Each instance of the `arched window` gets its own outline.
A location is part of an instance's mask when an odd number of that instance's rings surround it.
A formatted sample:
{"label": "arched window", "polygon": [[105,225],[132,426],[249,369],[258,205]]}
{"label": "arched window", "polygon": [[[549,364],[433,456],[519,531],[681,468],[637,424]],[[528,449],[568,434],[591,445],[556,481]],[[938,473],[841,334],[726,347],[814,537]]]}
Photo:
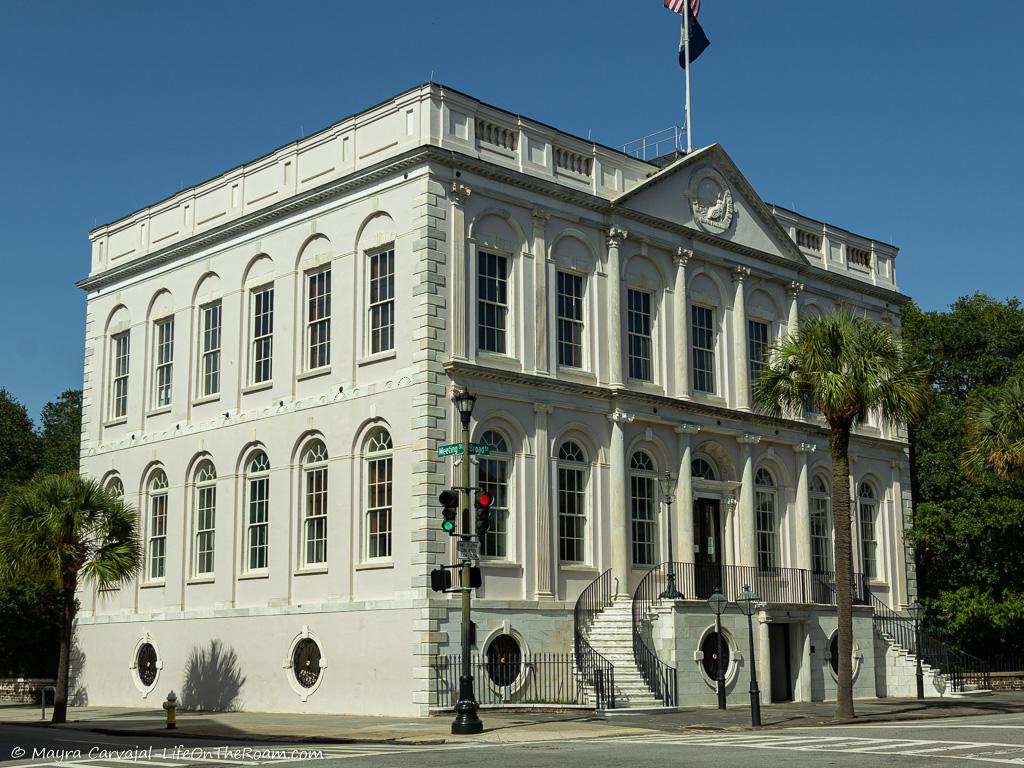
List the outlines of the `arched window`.
{"label": "arched window", "polygon": [[384,559],[392,557],[392,498],[393,444],[390,435],[384,428],[373,431],[365,444],[366,484],[366,559]]}
{"label": "arched window", "polygon": [[632,549],[633,566],[652,566],[656,564],[657,486],[657,478],[654,464],[649,454],[644,451],[637,451],[631,456],[630,467]]}
{"label": "arched window", "polygon": [[205,459],[198,467],[194,476],[194,503],[195,513],[193,575],[200,576],[213,574],[214,570],[215,521],[216,515],[216,472],[213,463]]}
{"label": "arched window", "polygon": [[586,481],[587,469],[586,456],[581,447],[574,441],[566,441],[561,446],[558,453],[558,502],[559,524],[559,555],[562,562],[583,562],[586,557],[585,539],[586,509]]}
{"label": "arched window", "polygon": [[868,579],[875,579],[878,575],[876,525],[876,520],[878,505],[874,490],[868,482],[862,482],[859,487],[858,498],[858,507],[861,543],[862,573]]}
{"label": "arched window", "polygon": [[758,563],[760,571],[773,571],[778,565],[778,535],[776,511],[777,505],[777,492],[774,479],[770,472],[764,468],[760,468],[755,475],[755,502],[757,518]]}
{"label": "arched window", "polygon": [[706,459],[698,457],[692,461],[691,468],[692,477],[698,479],[713,480],[717,479],[716,471],[712,464]]}
{"label": "arched window", "polygon": [[811,550],[812,558],[812,571],[816,573],[826,573],[832,571],[831,518],[830,506],[831,501],[827,483],[822,475],[816,475],[812,481],[811,488],[810,521]]}
{"label": "arched window", "polygon": [[307,566],[327,563],[328,455],[324,442],[315,439],[306,448],[302,456],[303,493],[302,506],[303,565]]}
{"label": "arched window", "polygon": [[508,558],[509,486],[511,459],[507,442],[501,434],[494,430],[486,430],[481,437],[480,442],[490,447],[491,451],[487,457],[481,457],[478,466],[478,484],[481,490],[491,494],[494,500],[493,507],[493,524],[483,540],[481,553],[485,556],[504,559]]}
{"label": "arched window", "polygon": [[116,499],[124,499],[124,488],[123,481],[116,475],[107,480],[105,487],[106,492],[112,497]]}
{"label": "arched window", "polygon": [[247,571],[266,569],[268,565],[269,492],[269,481],[270,463],[265,453],[258,450],[249,460],[246,470],[247,505],[248,509],[246,542],[247,550]]}
{"label": "arched window", "polygon": [[148,577],[152,580],[162,580],[165,576],[166,544],[168,492],[168,483],[166,475],[163,470],[158,469],[153,472],[149,480],[147,488],[148,506],[149,511],[147,528],[148,558]]}

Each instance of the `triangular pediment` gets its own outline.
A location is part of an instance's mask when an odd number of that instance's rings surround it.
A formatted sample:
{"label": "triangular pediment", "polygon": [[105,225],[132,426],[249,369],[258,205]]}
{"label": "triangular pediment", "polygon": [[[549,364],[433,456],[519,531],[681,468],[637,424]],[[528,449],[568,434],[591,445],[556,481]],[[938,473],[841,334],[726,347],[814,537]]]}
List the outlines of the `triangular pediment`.
{"label": "triangular pediment", "polygon": [[712,237],[729,241],[739,246],[803,264],[807,263],[806,258],[776,220],[767,206],[721,147],[717,144],[696,151],[675,161],[613,201],[616,207],[635,211],[655,218],[672,222]]}

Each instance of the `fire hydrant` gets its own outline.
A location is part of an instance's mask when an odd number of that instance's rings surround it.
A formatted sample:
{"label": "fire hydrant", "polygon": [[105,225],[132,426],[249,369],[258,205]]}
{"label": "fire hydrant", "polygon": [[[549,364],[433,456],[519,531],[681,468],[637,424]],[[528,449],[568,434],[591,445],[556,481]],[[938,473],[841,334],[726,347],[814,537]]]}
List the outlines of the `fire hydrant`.
{"label": "fire hydrant", "polygon": [[166,729],[176,729],[176,702],[177,698],[175,693],[173,690],[167,695],[167,699],[161,704],[166,711]]}

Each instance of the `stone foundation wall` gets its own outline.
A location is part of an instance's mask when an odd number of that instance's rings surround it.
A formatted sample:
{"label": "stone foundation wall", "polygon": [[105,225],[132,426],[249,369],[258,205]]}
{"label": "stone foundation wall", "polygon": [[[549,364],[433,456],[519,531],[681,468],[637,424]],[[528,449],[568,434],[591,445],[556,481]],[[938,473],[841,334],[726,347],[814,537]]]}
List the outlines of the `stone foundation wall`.
{"label": "stone foundation wall", "polygon": [[[40,690],[45,686],[51,686],[56,683],[53,679],[19,678],[17,679],[0,679],[0,703],[11,704],[40,704]],[[52,701],[49,694],[47,700]]]}

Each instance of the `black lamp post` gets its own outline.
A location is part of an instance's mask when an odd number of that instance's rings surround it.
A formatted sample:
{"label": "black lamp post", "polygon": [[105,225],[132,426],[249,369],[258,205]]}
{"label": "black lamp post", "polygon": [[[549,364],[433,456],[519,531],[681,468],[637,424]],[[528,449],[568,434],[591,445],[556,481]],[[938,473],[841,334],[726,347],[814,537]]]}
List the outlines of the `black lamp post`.
{"label": "black lamp post", "polygon": [[723,663],[721,622],[721,616],[728,604],[727,599],[717,588],[707,601],[716,617],[717,654],[716,667],[716,676],[718,705],[719,709],[726,710],[725,672],[725,667]]}
{"label": "black lamp post", "polygon": [[918,699],[924,699],[924,684],[922,667],[920,629],[920,621],[924,613],[924,607],[920,602],[916,601],[907,607],[914,624],[916,667],[916,694]]}
{"label": "black lamp post", "polygon": [[[477,715],[478,705],[474,695],[470,643],[471,609],[470,562],[464,561],[461,568],[461,674],[459,680],[459,699],[455,707],[456,715],[451,727],[451,733],[460,735],[481,733],[484,725]],[[469,531],[470,487],[470,439],[469,426],[476,399],[467,389],[461,389],[452,397],[461,420],[463,452],[462,456],[461,503],[463,511],[463,531]],[[461,538],[469,538],[469,534],[461,534]]]}
{"label": "black lamp post", "polygon": [[683,594],[676,588],[676,576],[674,567],[672,525],[671,507],[675,496],[676,483],[667,469],[661,482],[662,499],[666,507],[666,529],[668,540],[668,551],[667,582],[666,589],[659,595],[659,599],[667,599],[674,600],[684,598]]}
{"label": "black lamp post", "polygon": [[756,670],[756,664],[752,626],[752,616],[756,609],[757,597],[751,590],[749,585],[745,585],[742,591],[737,598],[737,604],[741,612],[747,616],[748,622],[749,651],[750,655],[750,692],[752,727],[761,727],[759,692]]}

